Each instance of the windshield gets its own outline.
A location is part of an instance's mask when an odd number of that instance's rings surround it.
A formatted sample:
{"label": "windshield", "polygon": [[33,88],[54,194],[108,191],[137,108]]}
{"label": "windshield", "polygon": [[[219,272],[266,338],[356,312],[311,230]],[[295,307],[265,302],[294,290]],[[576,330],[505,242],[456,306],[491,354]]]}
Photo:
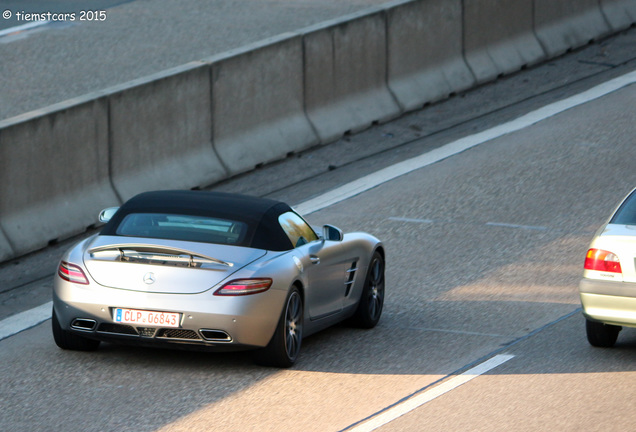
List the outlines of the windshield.
{"label": "windshield", "polygon": [[202,216],[182,215],[154,213],[132,213],[125,216],[116,230],[116,234],[124,236],[188,241],[230,245],[243,245],[247,230],[247,224],[243,222]]}
{"label": "windshield", "polygon": [[611,219],[610,223],[614,224],[627,225],[636,225],[636,189],[628,197],[619,208]]}

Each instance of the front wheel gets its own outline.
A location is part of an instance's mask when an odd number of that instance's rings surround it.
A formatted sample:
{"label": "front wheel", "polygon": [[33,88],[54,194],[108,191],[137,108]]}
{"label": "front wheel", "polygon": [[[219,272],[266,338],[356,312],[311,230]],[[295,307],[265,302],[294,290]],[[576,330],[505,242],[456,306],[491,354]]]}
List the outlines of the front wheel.
{"label": "front wheel", "polygon": [[600,322],[592,321],[586,319],[586,330],[588,341],[592,346],[607,348],[614,346],[622,327],[613,325],[605,324]]}
{"label": "front wheel", "polygon": [[296,287],[292,287],[287,297],[285,305],[274,334],[268,345],[257,353],[257,362],[262,365],[286,368],[291,367],[295,362],[299,354],[302,340],[303,320],[303,302],[299,291]]}
{"label": "front wheel", "polygon": [[376,251],[371,260],[364,284],[363,291],[356,311],[349,322],[356,327],[368,329],[375,327],[379,321],[382,313],[385,291],[385,263],[381,254]]}

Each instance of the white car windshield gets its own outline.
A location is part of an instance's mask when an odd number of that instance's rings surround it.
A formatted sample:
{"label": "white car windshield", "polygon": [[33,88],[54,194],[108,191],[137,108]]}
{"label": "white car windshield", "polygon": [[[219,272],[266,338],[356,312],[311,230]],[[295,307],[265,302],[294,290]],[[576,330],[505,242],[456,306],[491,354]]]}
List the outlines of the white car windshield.
{"label": "white car windshield", "polygon": [[619,208],[611,219],[610,223],[614,224],[625,225],[636,225],[636,190],[630,194],[630,195],[623,203]]}

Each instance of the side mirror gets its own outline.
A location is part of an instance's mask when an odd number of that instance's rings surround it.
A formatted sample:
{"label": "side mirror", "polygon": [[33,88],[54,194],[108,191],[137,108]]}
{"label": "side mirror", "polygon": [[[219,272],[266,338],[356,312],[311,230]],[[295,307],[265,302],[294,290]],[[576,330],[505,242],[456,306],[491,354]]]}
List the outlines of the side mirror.
{"label": "side mirror", "polygon": [[102,210],[99,214],[99,222],[106,223],[110,221],[117,211],[118,211],[119,207],[113,207]]}
{"label": "side mirror", "polygon": [[334,241],[338,241],[338,242],[343,240],[343,232],[338,228],[334,226],[330,225],[324,225],[323,228],[323,236],[322,236],[324,240]]}

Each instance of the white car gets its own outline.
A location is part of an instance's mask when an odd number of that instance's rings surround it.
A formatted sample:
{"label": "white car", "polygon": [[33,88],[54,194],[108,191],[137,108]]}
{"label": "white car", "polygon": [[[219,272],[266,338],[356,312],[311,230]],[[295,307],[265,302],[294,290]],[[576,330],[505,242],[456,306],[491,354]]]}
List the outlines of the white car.
{"label": "white car", "polygon": [[586,323],[587,338],[590,344],[597,347],[610,347],[614,345],[623,326],[636,328],[636,188],[624,200],[608,221],[599,229],[590,245],[585,260],[583,277],[579,285],[580,296]]}

